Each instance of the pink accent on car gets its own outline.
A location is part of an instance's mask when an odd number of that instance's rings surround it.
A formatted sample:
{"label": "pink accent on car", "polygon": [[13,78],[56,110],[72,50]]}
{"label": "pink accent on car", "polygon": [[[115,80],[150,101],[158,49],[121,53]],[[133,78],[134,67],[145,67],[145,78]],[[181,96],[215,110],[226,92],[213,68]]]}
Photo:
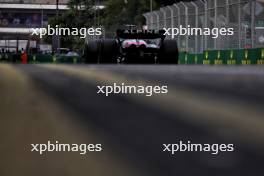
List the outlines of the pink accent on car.
{"label": "pink accent on car", "polygon": [[147,43],[143,40],[136,40],[132,39],[134,40],[127,40],[123,41],[122,46],[124,47],[122,48],[127,48],[133,45],[135,45],[137,47],[143,46],[147,46]]}

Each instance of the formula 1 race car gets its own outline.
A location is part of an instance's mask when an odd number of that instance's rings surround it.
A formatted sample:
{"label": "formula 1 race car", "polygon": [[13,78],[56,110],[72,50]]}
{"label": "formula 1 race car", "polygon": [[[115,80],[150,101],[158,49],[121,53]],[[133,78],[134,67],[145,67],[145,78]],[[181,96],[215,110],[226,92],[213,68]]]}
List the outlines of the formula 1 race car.
{"label": "formula 1 race car", "polygon": [[177,42],[174,40],[167,40],[165,35],[165,31],[161,30],[157,31],[153,30],[117,30],[115,39],[91,40],[86,43],[85,50],[85,57],[86,63],[148,63],[171,64],[178,64],[178,51]]}

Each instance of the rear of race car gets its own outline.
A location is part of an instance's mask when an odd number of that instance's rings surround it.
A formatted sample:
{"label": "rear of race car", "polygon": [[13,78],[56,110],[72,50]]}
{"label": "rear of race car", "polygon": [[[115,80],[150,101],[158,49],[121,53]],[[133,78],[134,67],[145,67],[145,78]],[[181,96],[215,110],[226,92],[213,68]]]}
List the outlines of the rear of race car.
{"label": "rear of race car", "polygon": [[172,64],[178,64],[178,51],[177,42],[174,40],[166,40],[164,35],[165,31],[161,30],[157,31],[153,30],[117,30],[115,39],[108,39],[92,41],[88,41],[85,52],[86,54],[86,61],[89,63],[149,63]]}

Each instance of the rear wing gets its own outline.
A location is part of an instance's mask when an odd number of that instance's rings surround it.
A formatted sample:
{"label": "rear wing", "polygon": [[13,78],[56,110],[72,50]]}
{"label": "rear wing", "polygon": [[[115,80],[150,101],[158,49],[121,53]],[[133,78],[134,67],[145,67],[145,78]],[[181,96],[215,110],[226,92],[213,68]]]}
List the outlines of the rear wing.
{"label": "rear wing", "polygon": [[156,39],[160,38],[163,39],[167,36],[163,35],[165,34],[165,30],[124,30],[121,29],[117,30],[117,38],[128,39]]}

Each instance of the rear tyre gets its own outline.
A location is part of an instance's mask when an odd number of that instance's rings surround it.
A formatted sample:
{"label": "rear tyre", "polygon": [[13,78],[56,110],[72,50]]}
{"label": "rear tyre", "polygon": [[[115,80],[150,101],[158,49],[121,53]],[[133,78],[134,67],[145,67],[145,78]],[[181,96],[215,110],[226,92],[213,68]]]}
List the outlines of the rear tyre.
{"label": "rear tyre", "polygon": [[84,54],[85,62],[88,63],[98,63],[99,55],[99,50],[100,42],[97,40],[93,41],[88,41],[88,42],[85,46],[85,50]]}
{"label": "rear tyre", "polygon": [[176,40],[164,40],[164,41],[161,47],[160,52],[158,56],[157,62],[161,64],[178,64],[179,56],[178,48]]}
{"label": "rear tyre", "polygon": [[117,57],[118,47],[116,41],[113,39],[105,39],[101,41],[100,52],[99,63],[107,63],[111,64],[112,63],[117,63]]}

